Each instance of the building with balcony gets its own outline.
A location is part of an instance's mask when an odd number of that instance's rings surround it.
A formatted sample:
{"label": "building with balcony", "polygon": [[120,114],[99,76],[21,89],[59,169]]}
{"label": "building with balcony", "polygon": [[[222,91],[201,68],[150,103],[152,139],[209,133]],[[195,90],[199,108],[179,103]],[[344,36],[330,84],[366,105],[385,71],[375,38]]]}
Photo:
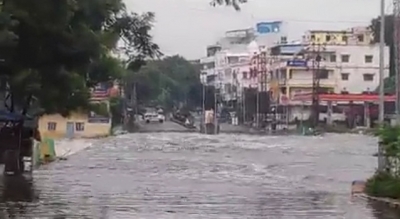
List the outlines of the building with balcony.
{"label": "building with balcony", "polygon": [[[294,96],[301,94],[308,94],[312,93],[313,87],[313,76],[314,72],[318,71],[320,93],[337,93],[359,94],[375,91],[379,84],[379,45],[371,43],[371,36],[368,28],[353,28],[347,31],[308,31],[305,39],[301,44],[295,45],[288,44],[275,46],[270,49],[271,58],[269,67],[273,85],[279,90],[280,94],[289,98],[291,107],[290,111],[292,120],[295,117],[299,118],[299,104],[308,112],[300,114],[309,115],[310,108],[306,105],[311,105],[311,101],[304,102],[293,100]],[[385,78],[389,73],[389,60],[385,59]],[[317,55],[322,59],[318,64],[314,61]],[[384,50],[386,58],[389,54],[389,50],[386,46]],[[350,104],[342,102],[333,102],[332,105],[343,104]],[[328,102],[321,102],[321,105],[326,105]]]}
{"label": "building with balcony", "polygon": [[371,45],[373,38],[373,33],[369,27],[355,27],[345,30],[311,30],[305,33],[303,37],[303,43],[311,45],[311,44],[322,45]]}

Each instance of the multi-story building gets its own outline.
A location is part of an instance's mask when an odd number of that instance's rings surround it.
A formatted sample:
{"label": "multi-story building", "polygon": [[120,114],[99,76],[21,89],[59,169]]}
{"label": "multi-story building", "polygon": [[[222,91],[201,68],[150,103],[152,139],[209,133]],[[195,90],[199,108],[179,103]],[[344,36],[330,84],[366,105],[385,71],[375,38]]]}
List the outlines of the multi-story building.
{"label": "multi-story building", "polygon": [[334,30],[336,31],[328,30],[312,30],[307,32],[303,37],[303,41],[309,44],[332,45],[368,45],[372,44],[373,38],[372,31],[367,27],[355,27],[345,30]]}
{"label": "multi-story building", "polygon": [[[379,84],[379,46],[372,43],[372,32],[367,28],[354,28],[344,31],[311,31],[307,32],[302,43],[297,45],[281,45],[271,48],[271,57],[276,57],[270,66],[272,76],[274,84],[279,84],[279,91],[291,99],[296,95],[303,93],[312,93],[313,87],[313,76],[314,72],[318,71],[320,92],[331,93],[343,93],[360,94],[364,92],[371,92],[375,90]],[[385,77],[388,76],[389,68],[388,60],[385,60]],[[296,107],[297,101],[291,101],[293,111]],[[317,56],[321,56],[321,61],[317,63],[315,60]],[[386,46],[384,55],[388,56],[389,51]],[[322,105],[327,104],[322,102]]]}

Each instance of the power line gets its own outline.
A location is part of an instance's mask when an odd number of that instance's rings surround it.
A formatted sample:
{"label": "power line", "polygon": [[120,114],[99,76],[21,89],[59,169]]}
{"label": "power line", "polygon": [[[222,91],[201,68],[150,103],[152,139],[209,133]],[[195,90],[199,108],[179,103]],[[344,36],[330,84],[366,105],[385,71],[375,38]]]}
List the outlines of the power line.
{"label": "power line", "polygon": [[[268,21],[277,20],[286,22],[301,23],[341,23],[360,24],[364,24],[369,22],[369,20],[331,20],[311,19],[303,19],[283,18],[275,18],[261,17],[255,16],[252,14],[244,14],[244,13],[241,15],[248,15],[251,19],[256,20],[258,20],[262,21],[263,20]],[[190,10],[200,11],[202,12],[211,13],[213,12],[208,9],[200,8],[187,8]],[[385,13],[388,14],[392,14],[393,12],[393,4],[389,4],[386,8]],[[375,17],[371,17],[372,20]],[[218,13],[220,14],[220,10]]]}

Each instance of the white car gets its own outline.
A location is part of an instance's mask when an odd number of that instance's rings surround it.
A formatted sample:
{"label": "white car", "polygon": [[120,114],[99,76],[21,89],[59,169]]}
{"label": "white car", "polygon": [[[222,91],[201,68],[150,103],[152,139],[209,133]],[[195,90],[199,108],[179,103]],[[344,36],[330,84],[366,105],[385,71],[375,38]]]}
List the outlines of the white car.
{"label": "white car", "polygon": [[146,113],[144,117],[145,117],[146,124],[147,123],[154,122],[158,122],[163,123],[165,119],[164,115],[156,113],[156,112],[152,113]]}

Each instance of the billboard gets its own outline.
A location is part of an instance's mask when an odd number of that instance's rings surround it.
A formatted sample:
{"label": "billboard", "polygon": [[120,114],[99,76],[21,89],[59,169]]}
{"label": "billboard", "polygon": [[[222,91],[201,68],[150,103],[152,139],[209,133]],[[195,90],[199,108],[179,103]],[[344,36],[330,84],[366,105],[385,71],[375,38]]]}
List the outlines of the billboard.
{"label": "billboard", "polygon": [[282,22],[280,21],[276,21],[272,22],[261,22],[256,24],[256,29],[257,33],[262,34],[279,33],[281,30]]}
{"label": "billboard", "polygon": [[248,29],[243,29],[239,30],[234,30],[225,32],[225,36],[229,38],[243,38],[247,37],[250,33],[250,30]]}
{"label": "billboard", "polygon": [[300,52],[304,49],[304,46],[302,45],[281,45],[280,48],[280,53],[283,54],[296,54]]}
{"label": "billboard", "polygon": [[90,111],[88,115],[88,123],[109,123],[110,121],[110,117],[108,116],[99,115],[92,111]]}

